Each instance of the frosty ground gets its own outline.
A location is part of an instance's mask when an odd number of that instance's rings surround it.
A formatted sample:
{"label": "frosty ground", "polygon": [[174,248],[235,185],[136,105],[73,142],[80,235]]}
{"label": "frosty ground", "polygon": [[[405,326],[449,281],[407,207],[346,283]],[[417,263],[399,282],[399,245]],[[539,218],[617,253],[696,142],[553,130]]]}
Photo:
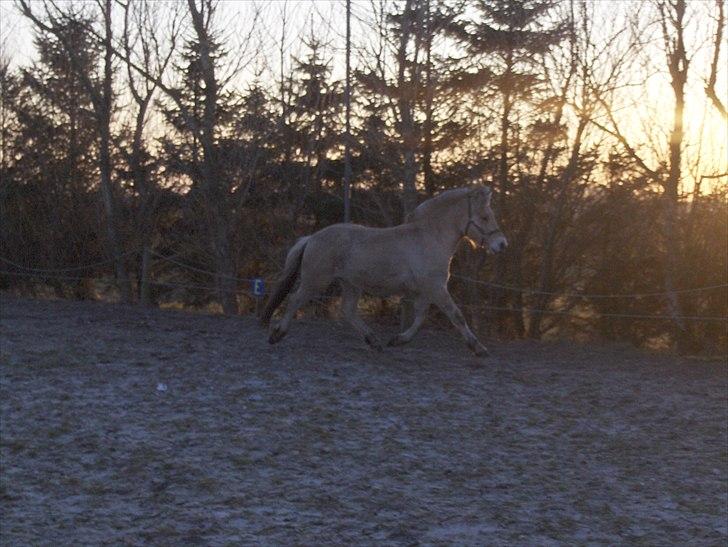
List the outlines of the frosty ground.
{"label": "frosty ground", "polygon": [[372,353],[344,326],[328,320],[303,319],[278,346],[268,347],[264,332],[251,317],[231,317],[153,310],[111,304],[29,300],[5,296],[0,297],[0,380],[2,461],[0,541],[4,544],[232,544],[478,544],[633,543],[655,545],[723,545],[728,538],[727,365],[652,355],[621,346],[492,341],[490,360],[472,358],[453,331],[424,330],[410,346]]}

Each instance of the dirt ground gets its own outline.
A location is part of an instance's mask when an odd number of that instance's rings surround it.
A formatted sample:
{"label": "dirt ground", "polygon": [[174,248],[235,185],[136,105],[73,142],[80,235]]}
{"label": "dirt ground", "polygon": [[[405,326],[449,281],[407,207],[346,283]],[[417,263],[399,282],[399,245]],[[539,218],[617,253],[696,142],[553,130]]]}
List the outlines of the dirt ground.
{"label": "dirt ground", "polygon": [[725,545],[728,540],[728,375],[725,364],[646,354],[620,345],[583,346],[569,343],[490,342],[493,357],[482,361],[470,356],[453,331],[424,330],[411,345],[374,354],[347,327],[328,320],[303,319],[278,346],[268,347],[264,332],[251,317],[229,317],[154,310],[99,303],[28,300],[5,296],[0,297],[1,505],[1,544],[230,544],[524,545],[579,544]]}

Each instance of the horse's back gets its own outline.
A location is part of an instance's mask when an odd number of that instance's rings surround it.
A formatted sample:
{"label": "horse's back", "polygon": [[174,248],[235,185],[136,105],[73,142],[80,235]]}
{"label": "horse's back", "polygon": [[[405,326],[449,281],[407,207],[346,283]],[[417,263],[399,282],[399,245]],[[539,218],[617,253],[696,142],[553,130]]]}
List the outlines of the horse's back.
{"label": "horse's back", "polygon": [[310,237],[304,257],[304,267],[302,275],[325,282],[331,280],[341,280],[373,293],[390,294],[410,289],[412,282],[412,271],[419,269],[415,263],[418,248],[414,226],[402,225],[391,228],[375,228],[352,224],[335,224],[321,230]]}
{"label": "horse's back", "polygon": [[414,235],[412,227],[407,225],[383,228],[362,226],[363,225],[339,223],[327,227],[317,232],[311,236],[311,242],[315,241],[318,244],[325,245],[327,249],[336,254],[350,254],[354,252],[368,253],[385,251],[394,248],[411,245]]}

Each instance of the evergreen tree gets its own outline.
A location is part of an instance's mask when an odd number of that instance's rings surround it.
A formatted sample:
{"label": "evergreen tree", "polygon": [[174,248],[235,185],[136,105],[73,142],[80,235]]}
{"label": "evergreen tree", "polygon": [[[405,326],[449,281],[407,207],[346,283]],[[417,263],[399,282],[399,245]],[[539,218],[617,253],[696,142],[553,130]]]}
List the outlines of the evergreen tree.
{"label": "evergreen tree", "polygon": [[[449,45],[442,46],[449,27],[459,12],[445,2],[433,0],[414,0],[387,15],[389,42],[395,45],[393,53],[395,65],[390,72],[385,53],[373,65],[357,72],[358,82],[363,92],[363,108],[366,120],[361,137],[365,139],[363,153],[370,161],[375,160],[374,153],[386,143],[376,161],[388,167],[389,174],[402,185],[404,180],[415,194],[423,189],[430,196],[441,190],[461,184],[474,176],[473,159],[459,156],[456,150],[471,134],[468,112],[464,105],[463,96],[470,88],[463,84],[463,75],[451,53]],[[382,190],[389,190],[385,182]],[[416,205],[416,198],[408,207]]]}
{"label": "evergreen tree", "polygon": [[[526,0],[522,2],[513,2],[506,0],[482,0],[477,3],[478,20],[457,18],[448,27],[449,33],[462,43],[468,53],[468,64],[461,69],[459,76],[462,86],[486,95],[488,102],[497,105],[497,128],[492,128],[498,147],[492,158],[497,161],[493,181],[494,187],[503,198],[497,205],[503,224],[509,227],[509,235],[514,244],[506,257],[497,257],[495,280],[500,285],[509,277],[522,280],[520,260],[530,234],[530,214],[523,218],[514,206],[534,197],[528,193],[533,179],[519,169],[513,169],[524,159],[521,143],[524,128],[520,119],[529,106],[545,98],[540,59],[548,50],[563,39],[568,28],[568,22],[552,23],[547,26],[544,22],[557,3],[552,0]],[[519,295],[493,288],[489,298],[496,308],[508,308],[510,299]],[[520,313],[520,305],[516,306],[517,311],[513,316],[516,330],[522,335],[525,331]],[[491,314],[492,319],[497,319],[503,329],[508,314],[501,311]],[[491,119],[492,110],[486,116]]]}
{"label": "evergreen tree", "polygon": [[294,149],[298,186],[294,200],[313,217],[313,227],[318,228],[337,220],[334,210],[341,194],[339,186],[343,172],[343,163],[341,158],[334,159],[332,154],[342,146],[342,128],[343,94],[341,82],[331,80],[331,60],[324,59],[324,44],[312,35],[304,43],[308,51],[304,59],[296,59],[291,84],[288,122],[289,144]]}
{"label": "evergreen tree", "polygon": [[174,102],[164,109],[165,118],[176,131],[176,138],[167,138],[162,141],[170,173],[187,176],[192,183],[187,198],[191,205],[197,226],[196,234],[203,235],[203,241],[196,241],[196,247],[212,258],[218,294],[225,313],[236,313],[238,306],[236,294],[236,260],[232,229],[234,224],[231,194],[231,178],[226,168],[226,159],[220,141],[232,122],[235,99],[234,92],[226,90],[226,83],[220,79],[221,67],[226,56],[213,30],[216,3],[211,0],[203,0],[199,5],[193,0],[188,0],[188,6],[194,33],[185,46],[181,60],[175,65],[181,80],[178,87],[167,92],[174,95]]}
{"label": "evergreen tree", "polygon": [[[76,68],[71,64],[60,39],[50,33],[39,33],[34,41],[39,58],[32,66],[15,75],[3,73],[3,109],[14,122],[11,132],[3,127],[3,190],[0,194],[3,222],[2,239],[3,253],[17,258],[20,262],[43,268],[58,268],[72,264],[96,262],[105,258],[96,205],[98,184],[96,169],[96,130],[91,99],[81,82]],[[64,39],[76,44],[85,69],[90,72],[98,61],[98,51],[93,46],[79,21],[62,29]],[[61,283],[53,283],[57,291],[61,292]]]}

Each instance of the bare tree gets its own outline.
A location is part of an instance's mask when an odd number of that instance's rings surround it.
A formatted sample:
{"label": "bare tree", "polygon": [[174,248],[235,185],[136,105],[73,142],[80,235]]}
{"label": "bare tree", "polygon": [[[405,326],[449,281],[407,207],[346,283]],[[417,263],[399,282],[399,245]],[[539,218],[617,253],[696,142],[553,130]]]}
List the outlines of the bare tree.
{"label": "bare tree", "polygon": [[[528,337],[539,338],[543,332],[542,321],[555,292],[555,267],[558,243],[565,235],[562,226],[567,211],[576,192],[574,186],[578,181],[583,160],[582,149],[590,120],[597,105],[595,94],[612,85],[616,70],[608,71],[601,81],[597,81],[596,73],[600,64],[599,52],[594,51],[594,46],[591,41],[592,31],[592,19],[585,1],[580,1],[578,15],[573,0],[569,4],[569,41],[566,59],[568,69],[557,99],[557,105],[553,113],[552,127],[558,130],[549,134],[546,147],[542,156],[537,180],[541,189],[545,185],[548,169],[557,154],[555,148],[557,144],[568,146],[568,161],[556,178],[546,220],[546,225],[542,230],[537,291],[533,304],[534,310],[528,325]],[[564,109],[570,102],[576,114],[576,125],[571,143],[557,143],[555,136],[561,134],[559,130],[564,114]],[[528,232],[532,230],[534,214],[529,213]]]}
{"label": "bare tree", "polygon": [[685,87],[688,77],[689,61],[684,42],[686,0],[666,0],[658,3],[666,58],[674,97],[673,122],[669,143],[669,164],[667,177],[663,184],[664,188],[664,236],[666,244],[670,247],[666,252],[665,269],[665,289],[668,294],[668,308],[677,330],[679,345],[686,349],[688,331],[684,320],[680,302],[675,291],[678,273],[679,240],[677,226],[679,191],[681,179],[681,166],[684,130]]}
{"label": "bare tree", "polygon": [[346,0],[346,55],[345,96],[344,100],[345,104],[345,149],[343,190],[344,196],[344,222],[350,222],[350,190],[352,174],[351,159],[351,53],[351,0]]}
{"label": "bare tree", "polygon": [[[214,259],[216,287],[224,312],[230,314],[237,312],[235,269],[231,246],[231,213],[229,196],[218,171],[220,167],[215,148],[217,136],[216,120],[220,88],[240,71],[244,64],[248,46],[253,35],[252,30],[248,35],[246,44],[242,44],[238,59],[225,79],[216,73],[216,64],[213,55],[213,17],[218,3],[214,0],[200,0],[199,8],[195,0],[188,0],[187,4],[199,58],[199,68],[204,85],[202,101],[202,116],[198,120],[185,103],[179,90],[163,81],[161,75],[153,73],[125,53],[123,45],[118,47],[109,42],[109,50],[140,75],[151,82],[175,104],[188,129],[193,132],[202,149],[202,159],[199,168],[202,194],[204,198],[205,222]],[[256,10],[251,22],[251,29],[257,20],[258,14]],[[104,37],[90,30],[97,40],[103,41]]]}
{"label": "bare tree", "polygon": [[162,22],[159,5],[148,0],[142,0],[135,2],[129,1],[121,5],[124,10],[124,29],[122,37],[124,52],[127,58],[136,58],[140,66],[155,78],[151,79],[141,77],[127,64],[127,81],[129,90],[136,105],[132,135],[131,152],[127,155],[134,187],[140,198],[140,202],[136,222],[141,242],[141,266],[139,288],[140,302],[144,305],[150,305],[150,286],[151,252],[154,217],[154,211],[159,195],[158,189],[151,178],[150,167],[145,159],[146,147],[144,140],[144,133],[147,123],[149,110],[158,85],[174,54],[180,29],[178,4],[173,5],[168,15],[170,20],[168,36],[164,36],[166,45],[160,39]]}
{"label": "bare tree", "polygon": [[216,66],[212,56],[213,46],[210,24],[216,3],[212,0],[203,0],[198,8],[195,0],[187,0],[188,7],[199,50],[199,67],[204,82],[203,113],[198,129],[198,135],[203,152],[201,171],[207,218],[216,268],[216,280],[224,312],[228,314],[237,313],[235,270],[230,244],[230,235],[231,215],[225,189],[221,183],[215,155],[216,125],[218,104],[219,82],[216,73]]}
{"label": "bare tree", "polygon": [[723,42],[723,34],[725,26],[724,0],[715,0],[717,12],[716,22],[717,24],[713,44],[713,55],[711,65],[709,78],[705,90],[708,97],[714,106],[721,114],[724,118],[728,118],[728,113],[724,105],[716,91],[716,85],[721,46]]}
{"label": "bare tree", "polygon": [[398,46],[396,59],[397,63],[397,105],[399,130],[402,141],[403,158],[402,181],[402,190],[403,216],[407,215],[414,210],[417,205],[417,196],[416,183],[417,167],[416,160],[417,138],[414,117],[414,101],[419,83],[417,79],[417,73],[413,72],[411,78],[407,78],[407,68],[410,63],[407,52],[413,33],[414,18],[418,12],[413,0],[406,0],[402,11]]}
{"label": "bare tree", "polygon": [[[401,138],[403,160],[402,173],[402,193],[403,217],[405,218],[417,207],[417,197],[416,180],[417,172],[416,153],[418,141],[414,117],[415,100],[419,84],[417,70],[411,71],[411,77],[407,79],[407,68],[410,64],[407,53],[408,47],[413,34],[414,19],[420,11],[413,0],[406,0],[401,16],[399,40],[396,59],[397,63],[397,101],[398,125]],[[414,305],[410,298],[405,298],[402,303],[401,326],[405,330],[414,321]]]}
{"label": "bare tree", "polygon": [[[680,350],[686,350],[694,346],[696,342],[690,335],[684,318],[683,308],[676,289],[680,268],[679,264],[681,235],[678,229],[679,201],[680,197],[679,191],[682,177],[682,150],[685,136],[684,127],[685,91],[690,63],[685,44],[686,10],[686,0],[655,0],[657,19],[661,32],[662,50],[665,56],[673,96],[672,123],[668,143],[668,157],[662,161],[660,166],[652,168],[624,133],[611,107],[601,94],[598,98],[609,121],[606,125],[591,116],[590,122],[615,138],[646,175],[662,188],[663,213],[662,230],[664,248],[663,279],[668,311],[674,325],[674,335]],[[627,48],[634,53],[638,39]]]}
{"label": "bare tree", "polygon": [[433,143],[433,122],[434,110],[433,106],[434,94],[433,62],[432,55],[434,31],[433,18],[431,0],[425,0],[424,8],[425,12],[424,38],[425,44],[425,89],[424,112],[422,156],[422,166],[424,181],[424,186],[429,197],[433,196],[435,192],[434,180],[434,175],[432,165]]}
{"label": "bare tree", "polygon": [[103,51],[103,65],[99,74],[94,75],[85,73],[80,62],[77,44],[70,43],[63,30],[66,25],[82,23],[63,11],[51,0],[44,2],[44,13],[41,17],[33,11],[26,0],[18,0],[21,11],[39,30],[53,34],[63,46],[85,89],[92,101],[98,134],[98,164],[100,176],[100,186],[106,217],[107,239],[114,262],[116,277],[123,301],[131,303],[132,297],[131,285],[124,260],[123,245],[119,231],[114,183],[112,176],[111,143],[111,122],[114,103],[114,90],[112,4],[112,0],[95,0],[103,30],[99,36]]}

